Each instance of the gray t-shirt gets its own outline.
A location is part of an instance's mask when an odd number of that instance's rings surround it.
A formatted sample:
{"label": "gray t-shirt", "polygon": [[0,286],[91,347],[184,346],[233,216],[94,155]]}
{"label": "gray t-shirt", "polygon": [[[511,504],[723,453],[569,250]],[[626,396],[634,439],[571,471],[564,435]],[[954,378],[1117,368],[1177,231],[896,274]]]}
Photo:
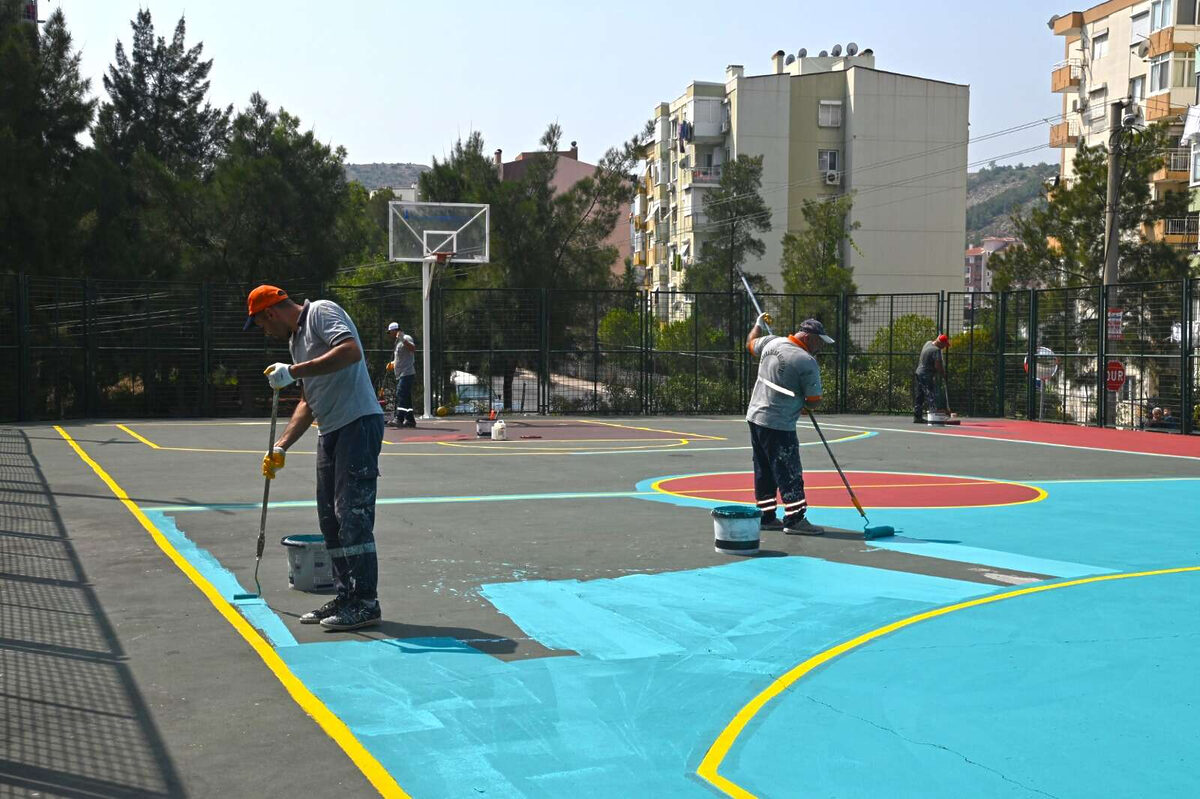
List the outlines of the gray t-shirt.
{"label": "gray t-shirt", "polygon": [[807,398],[820,398],[822,391],[818,362],[812,355],[790,337],[767,336],[754,339],[750,350],[760,359],[757,378],[750,400],[746,420],[763,427],[782,430],[794,430]]}
{"label": "gray t-shirt", "polygon": [[408,375],[415,375],[414,357],[415,353],[404,346],[406,344],[415,344],[413,338],[409,335],[401,333],[396,342],[394,353],[394,372],[397,377]]}
{"label": "gray t-shirt", "polygon": [[920,354],[918,366],[915,373],[922,376],[934,376],[937,372],[936,364],[940,358],[940,351],[934,342],[930,341],[925,343]]}
{"label": "gray t-shirt", "polygon": [[[356,363],[330,374],[305,378],[301,382],[305,398],[315,417],[321,434],[331,433],[363,416],[383,413],[370,379],[364,358]],[[294,364],[310,360],[324,354],[346,339],[351,338],[361,346],[361,341],[355,326],[347,313],[336,303],[326,300],[305,301],[297,329],[288,342]]]}

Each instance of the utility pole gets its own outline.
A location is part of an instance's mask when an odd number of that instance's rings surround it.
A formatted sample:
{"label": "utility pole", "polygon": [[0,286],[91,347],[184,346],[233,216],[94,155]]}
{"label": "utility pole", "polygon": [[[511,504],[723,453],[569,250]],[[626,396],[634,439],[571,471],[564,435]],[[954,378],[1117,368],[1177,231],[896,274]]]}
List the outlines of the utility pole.
{"label": "utility pole", "polygon": [[1106,198],[1105,239],[1105,256],[1103,280],[1104,286],[1113,285],[1118,282],[1119,228],[1119,216],[1120,152],[1123,115],[1126,101],[1122,99],[1110,104],[1110,132],[1108,154],[1108,174]]}

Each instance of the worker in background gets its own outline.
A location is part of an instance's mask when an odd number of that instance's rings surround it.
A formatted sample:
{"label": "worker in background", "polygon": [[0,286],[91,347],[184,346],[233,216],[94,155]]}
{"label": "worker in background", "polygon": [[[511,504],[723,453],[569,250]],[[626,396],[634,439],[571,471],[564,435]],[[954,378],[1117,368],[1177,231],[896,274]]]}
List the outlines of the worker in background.
{"label": "worker in background", "polygon": [[940,376],[942,380],[946,379],[945,367],[941,352],[949,348],[949,337],[942,333],[934,339],[925,343],[921,351],[913,382],[914,423],[926,423],[926,410],[937,410],[936,379]]}
{"label": "worker in background", "polygon": [[387,328],[394,341],[394,356],[387,366],[387,371],[393,372],[397,381],[393,417],[388,424],[394,427],[416,427],[412,398],[412,390],[415,379],[415,343],[413,338],[400,329],[399,323],[392,321]]}

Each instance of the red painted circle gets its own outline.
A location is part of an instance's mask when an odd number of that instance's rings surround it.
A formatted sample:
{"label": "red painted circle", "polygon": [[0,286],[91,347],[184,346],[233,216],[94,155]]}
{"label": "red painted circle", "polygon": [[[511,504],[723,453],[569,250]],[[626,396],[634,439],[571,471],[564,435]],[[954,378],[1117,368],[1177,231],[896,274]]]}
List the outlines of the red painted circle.
{"label": "red painted circle", "polygon": [[[965,477],[867,472],[846,472],[847,478],[864,507],[912,508],[969,507],[1015,504],[1038,499],[1043,495],[1039,490],[1028,485]],[[670,478],[656,483],[656,490],[690,498],[733,503],[754,504],[753,473],[745,472],[695,475]],[[810,507],[854,507],[852,502],[836,471],[806,471],[804,477],[806,496]]]}
{"label": "red painted circle", "polygon": [[1123,364],[1116,360],[1110,361],[1106,364],[1106,387],[1109,392],[1118,392],[1127,378]]}

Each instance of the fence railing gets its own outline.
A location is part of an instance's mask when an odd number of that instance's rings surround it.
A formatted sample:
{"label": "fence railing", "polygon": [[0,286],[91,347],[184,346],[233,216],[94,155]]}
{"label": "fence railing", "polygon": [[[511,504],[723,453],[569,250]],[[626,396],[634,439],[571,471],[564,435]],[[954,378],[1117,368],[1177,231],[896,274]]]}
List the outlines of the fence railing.
{"label": "fence railing", "polygon": [[[942,331],[950,335],[945,401],[961,414],[1184,432],[1200,431],[1200,280],[993,292],[853,295],[762,295],[759,302],[774,316],[776,332],[793,331],[806,317],[820,318],[837,341],[820,354],[826,406],[830,411],[904,414],[912,410],[912,375],[922,344]],[[433,399],[463,414],[498,407],[532,413],[645,414],[741,413],[748,400],[757,369],[743,342],[756,313],[745,294],[524,289],[446,289],[436,287],[431,297]],[[260,371],[266,363],[288,358],[285,344],[242,329],[248,285],[85,280],[0,274],[0,366],[17,379],[0,383],[0,416],[3,420],[259,415],[268,407]],[[414,285],[333,286],[288,286],[294,298],[328,297],[344,305],[358,326],[370,372],[380,390],[389,378],[384,368],[393,353],[386,326],[394,320],[417,339],[418,359],[430,343],[420,340],[422,297]],[[1106,378],[1114,361],[1126,377],[1117,391],[1109,391]]]}

